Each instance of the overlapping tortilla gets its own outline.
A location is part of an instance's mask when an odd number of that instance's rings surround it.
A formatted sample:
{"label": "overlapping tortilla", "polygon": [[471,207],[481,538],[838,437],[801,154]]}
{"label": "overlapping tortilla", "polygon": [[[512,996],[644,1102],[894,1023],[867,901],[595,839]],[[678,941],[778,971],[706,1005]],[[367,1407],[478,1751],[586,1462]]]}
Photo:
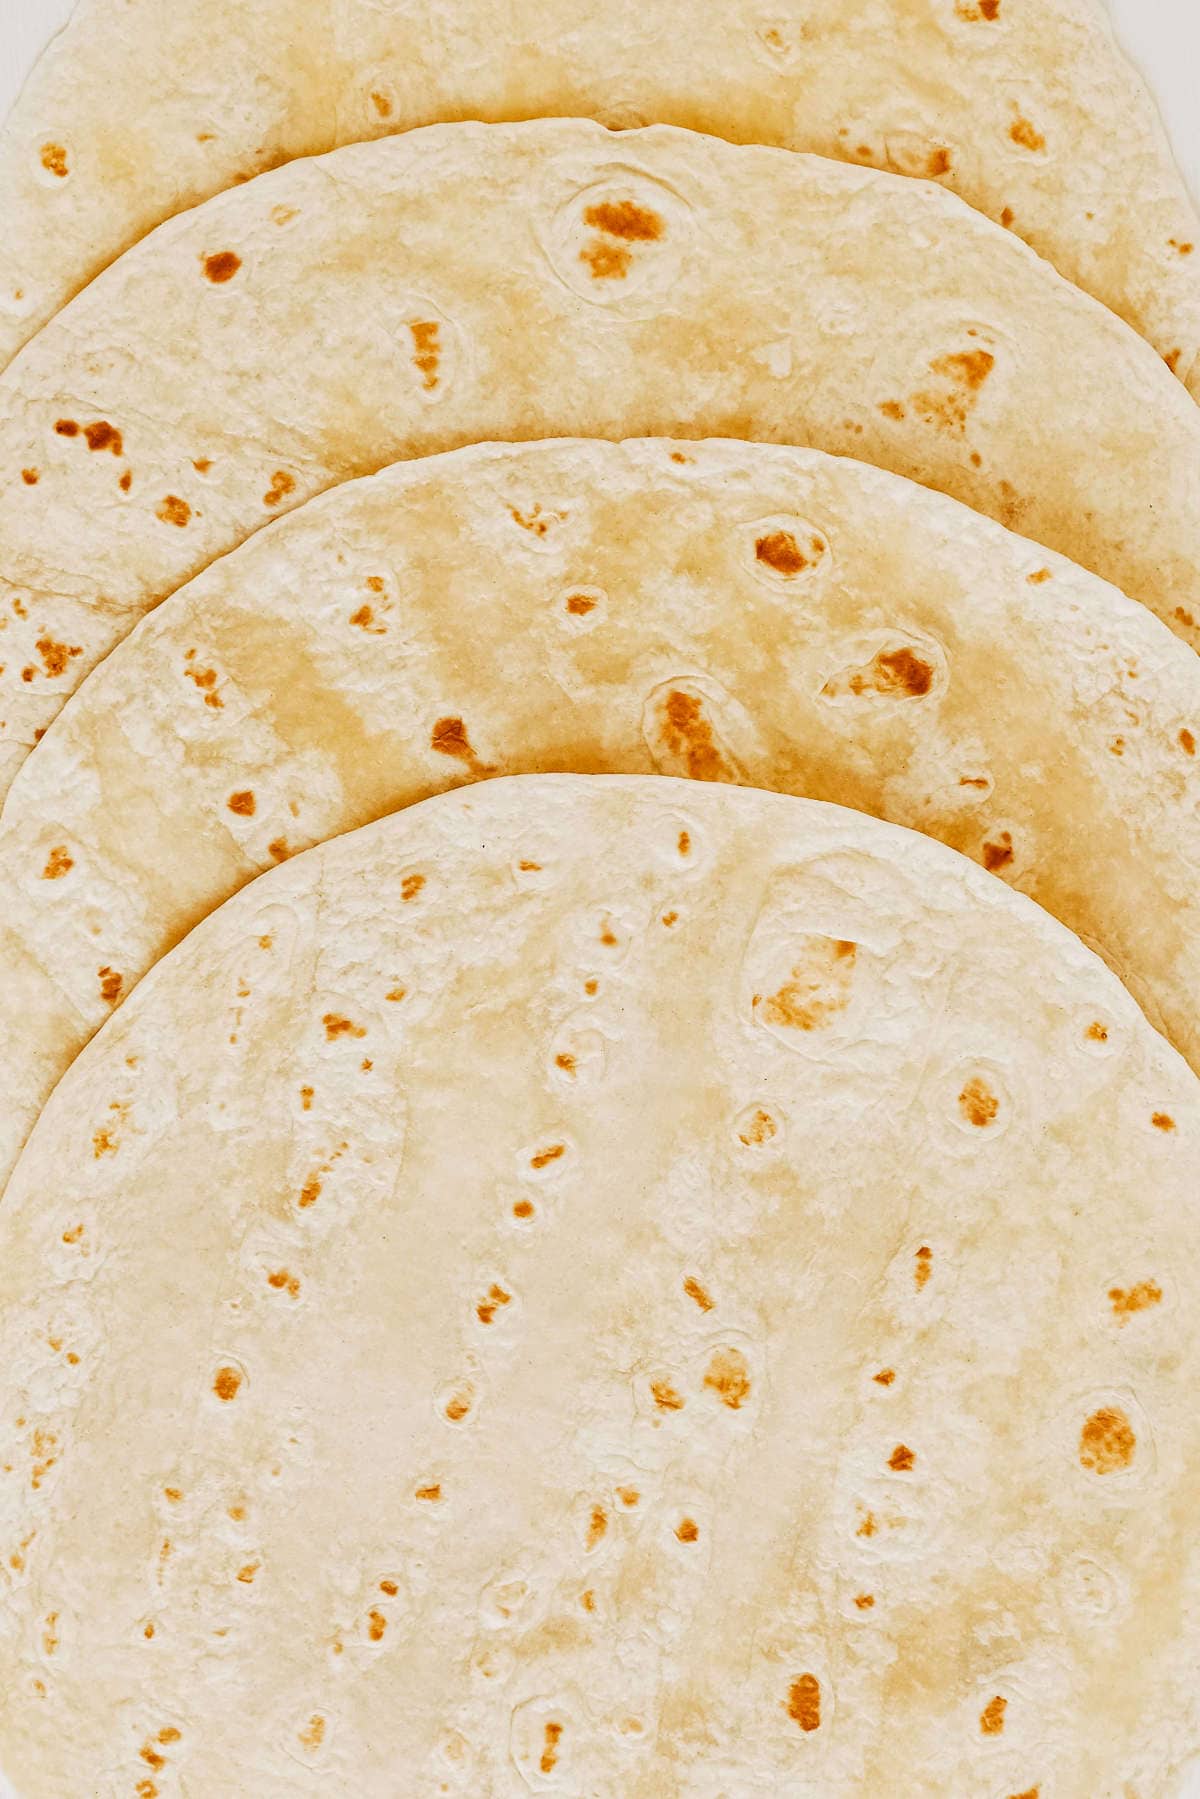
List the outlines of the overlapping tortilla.
{"label": "overlapping tortilla", "polygon": [[1200,643],[1200,412],[1145,342],[1008,234],[936,187],[837,163],[660,128],[616,136],[588,122],[563,120],[507,126],[449,125],[345,149],[279,169],[164,225],[82,293],[0,377],[0,791],[86,671],[156,602],[269,519],[322,489],[395,460],[487,438],[656,434],[748,436],[854,454],[951,493],[1106,576]]}
{"label": "overlapping tortilla", "polygon": [[450,8],[421,0],[84,0],[44,57],[0,137],[0,213],[6,220],[0,287],[0,359],[6,360],[83,282],[163,219],[286,159],[436,121],[581,114],[614,124],[676,123],[739,141],[771,143],[937,180],[1027,240],[1066,275],[1132,322],[1200,392],[1200,222],[1174,164],[1151,98],[1115,43],[1104,7],[1092,0],[668,0],[646,7],[637,0],[470,0]]}
{"label": "overlapping tortilla", "polygon": [[467,448],[344,486],[271,527],[160,606],[87,680],[17,778],[1,824],[0,1061],[7,1073],[0,1139],[0,1187],[42,1101],[82,1044],[173,942],[255,873],[299,850],[462,781],[541,770],[688,775],[835,800],[936,835],[1022,888],[1098,948],[1176,1045],[1200,1068],[1200,661],[1146,610],[1067,562],[945,499],[866,465],[809,451],[732,442],[569,442]]}
{"label": "overlapping tortilla", "polygon": [[40,1119],[0,1211],[4,1609],[0,1646],[0,1761],[26,1799],[157,1788],[281,1799],[307,1787],[356,1794],[591,1792],[645,1799],[795,1795],[1161,1792],[1197,1740],[1200,1217],[1200,1086],[1103,965],[1042,911],[951,850],[847,810],[743,790],[650,778],[522,777],[433,799],[264,874],[170,954],[77,1061]]}

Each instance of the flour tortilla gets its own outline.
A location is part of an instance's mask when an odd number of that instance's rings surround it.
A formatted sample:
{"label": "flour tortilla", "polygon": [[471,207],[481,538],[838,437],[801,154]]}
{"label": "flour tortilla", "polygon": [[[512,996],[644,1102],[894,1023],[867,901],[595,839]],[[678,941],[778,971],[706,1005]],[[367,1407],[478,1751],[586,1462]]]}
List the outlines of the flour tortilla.
{"label": "flour tortilla", "polygon": [[271,517],[341,479],[408,457],[485,439],[653,434],[753,436],[855,454],[949,491],[1112,579],[1200,643],[1200,413],[1144,342],[1003,231],[932,186],[777,150],[739,147],[665,127],[616,137],[593,123],[561,120],[510,126],[446,125],[288,165],[167,224],[95,282],[0,376],[0,442],[11,477],[0,487],[4,652],[0,688],[0,787],[85,673],[156,602]]}
{"label": "flour tortilla", "polygon": [[0,1061],[8,1073],[0,1136],[0,1186],[52,1084],[113,1007],[189,927],[271,862],[444,788],[489,776],[550,770],[690,775],[831,799],[937,835],[1024,889],[1104,954],[1154,1020],[1200,1068],[1200,661],[1147,611],[1072,565],[946,499],[860,463],[801,450],[730,442],[571,442],[467,448],[346,485],[266,530],[160,606],[88,679],[19,774],[1,824]]}
{"label": "flour tortilla", "polygon": [[283,1799],[311,1775],[330,1793],[423,1793],[810,1796],[1139,1792],[1151,1797],[1199,1742],[1200,1556],[1196,1541],[1200,1087],[1103,965],[1038,908],[942,845],[839,808],[695,782],[563,776],[498,781],[424,803],[271,871],[196,928],[76,1061],[38,1123],[0,1213],[6,1601],[0,1638],[0,1759],[26,1799],[133,1789],[149,1758],[162,1787]]}
{"label": "flour tortilla", "polygon": [[35,71],[0,140],[0,215],[8,221],[0,281],[0,358],[5,360],[94,273],[163,219],[285,159],[437,121],[582,114],[621,126],[664,122],[938,179],[978,209],[1010,226],[1075,282],[1130,320],[1200,393],[1200,219],[1177,172],[1151,97],[1115,42],[1105,9],[1094,0],[790,0],[764,5],[738,0],[585,3],[581,0],[470,0],[451,8],[418,0],[85,0]]}

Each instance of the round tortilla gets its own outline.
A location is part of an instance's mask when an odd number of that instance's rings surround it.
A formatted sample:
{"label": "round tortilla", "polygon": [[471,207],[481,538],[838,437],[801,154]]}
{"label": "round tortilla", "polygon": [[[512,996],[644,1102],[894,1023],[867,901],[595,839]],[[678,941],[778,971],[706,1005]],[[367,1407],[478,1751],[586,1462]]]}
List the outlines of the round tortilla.
{"label": "round tortilla", "polygon": [[5,1605],[0,1633],[0,1760],[26,1799],[179,1787],[273,1799],[302,1790],[471,1794],[774,1795],[1157,1793],[1199,1740],[1200,1560],[1196,1542],[1200,1087],[1106,968],[1045,913],[951,850],[847,810],[744,790],[649,778],[524,777],[439,797],[302,856],[237,895],[165,959],[70,1070],[35,1129],[0,1213]]}
{"label": "round tortilla", "polygon": [[0,377],[0,442],[10,476],[0,488],[0,610],[6,626],[0,676],[0,791],[86,671],[155,603],[273,516],[328,486],[399,459],[485,439],[654,434],[750,436],[853,454],[951,493],[1105,576],[1200,642],[1200,412],[1144,341],[1003,231],[933,186],[821,159],[722,142],[665,127],[616,136],[589,122],[562,120],[508,126],[446,125],[288,165],[163,226],[82,293]]}
{"label": "round tortilla", "polygon": [[1094,0],[791,0],[763,7],[740,0],[659,0],[651,10],[628,0],[591,6],[570,0],[476,0],[450,11],[422,0],[173,0],[84,0],[38,66],[0,137],[0,214],[8,222],[0,282],[0,360],[5,360],[89,278],[163,219],[288,158],[443,120],[583,115],[621,126],[665,122],[936,179],[1018,235],[1141,331],[1200,393],[1200,220],[1175,166],[1150,94],[1115,42],[1106,10]]}
{"label": "round tortilla", "polygon": [[8,1073],[0,1136],[0,1189],[42,1102],[83,1043],[163,952],[250,877],[293,853],[465,780],[550,770],[687,775],[832,799],[938,836],[1029,893],[1104,955],[1155,1022],[1200,1069],[1200,661],[1145,609],[1076,567],[940,496],[850,459],[740,442],[567,442],[469,447],[341,487],[262,533],[158,607],[91,675],[20,773],[1,824],[0,1061]]}

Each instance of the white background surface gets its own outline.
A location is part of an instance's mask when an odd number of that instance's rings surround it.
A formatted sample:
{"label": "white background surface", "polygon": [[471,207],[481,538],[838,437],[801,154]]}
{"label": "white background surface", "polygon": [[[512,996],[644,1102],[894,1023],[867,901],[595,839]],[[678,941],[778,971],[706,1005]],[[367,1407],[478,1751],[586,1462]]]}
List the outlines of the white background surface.
{"label": "white background surface", "polygon": [[[1107,0],[1122,42],[1156,94],[1180,164],[1200,204],[1200,0]],[[73,0],[0,0],[0,116],[6,114],[38,52],[72,12]]]}
{"label": "white background surface", "polygon": [[[1108,0],[1120,39],[1158,99],[1178,161],[1196,199],[1200,204],[1200,0]],[[38,53],[72,12],[74,0],[0,0],[0,117],[6,114]],[[1200,1799],[1200,1768],[1197,1764],[1184,1779],[1179,1799]],[[0,1773],[0,1799],[11,1792]]]}

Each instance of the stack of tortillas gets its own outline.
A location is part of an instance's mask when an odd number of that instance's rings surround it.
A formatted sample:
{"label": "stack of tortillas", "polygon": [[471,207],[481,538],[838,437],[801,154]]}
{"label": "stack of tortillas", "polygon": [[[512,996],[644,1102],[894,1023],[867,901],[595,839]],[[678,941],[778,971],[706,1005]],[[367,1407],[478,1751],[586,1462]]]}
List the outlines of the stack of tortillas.
{"label": "stack of tortillas", "polygon": [[16,1799],[1177,1799],[1200,1752],[1200,226],[1147,95],[1090,0],[79,0],[0,136],[0,1357],[0,1771]]}

